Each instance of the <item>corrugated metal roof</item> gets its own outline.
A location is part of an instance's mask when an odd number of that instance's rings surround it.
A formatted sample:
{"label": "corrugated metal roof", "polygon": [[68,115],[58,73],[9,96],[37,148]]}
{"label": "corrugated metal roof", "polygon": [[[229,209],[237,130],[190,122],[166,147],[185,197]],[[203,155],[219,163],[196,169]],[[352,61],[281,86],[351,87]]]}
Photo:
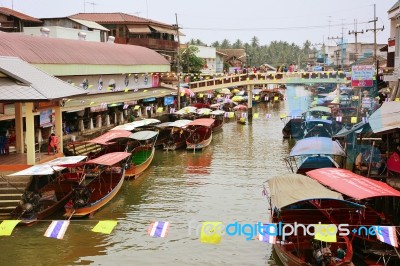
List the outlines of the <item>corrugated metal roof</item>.
{"label": "corrugated metal roof", "polygon": [[18,58],[0,56],[0,72],[24,84],[20,85],[16,82],[8,78],[4,78],[0,84],[0,101],[5,100],[13,100],[17,101],[26,100],[46,100],[57,99],[86,94],[86,92],[82,89],[74,86],[61,80],[49,75],[26,62]]}
{"label": "corrugated metal roof", "polygon": [[108,31],[110,30],[93,21],[78,19],[72,18],[68,18],[74,21],[91,29],[96,29],[101,30]]}
{"label": "corrugated metal roof", "polygon": [[20,20],[33,22],[42,23],[42,21],[38,19],[27,15],[16,11],[5,7],[0,7],[0,13],[1,13],[8,16],[13,16],[19,18]]}
{"label": "corrugated metal roof", "polygon": [[54,38],[38,37],[15,33],[10,33],[0,32],[0,56],[11,56],[18,57],[30,63],[39,64],[72,64],[95,65],[171,65],[163,56],[152,50],[141,46],[92,42]]}

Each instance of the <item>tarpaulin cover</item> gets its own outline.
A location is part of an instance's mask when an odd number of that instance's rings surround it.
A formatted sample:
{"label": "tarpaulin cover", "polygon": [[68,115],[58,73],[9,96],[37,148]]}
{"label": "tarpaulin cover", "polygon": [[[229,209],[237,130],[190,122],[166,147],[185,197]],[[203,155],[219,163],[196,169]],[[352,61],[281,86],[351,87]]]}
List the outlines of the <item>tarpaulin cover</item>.
{"label": "tarpaulin cover", "polygon": [[333,141],[331,138],[325,137],[311,137],[299,140],[292,149],[289,156],[313,155],[332,155],[347,156],[344,150],[337,141]]}
{"label": "tarpaulin cover", "polygon": [[275,207],[279,209],[297,202],[314,199],[336,199],[340,200],[343,199],[341,194],[328,189],[316,181],[306,176],[298,174],[290,174],[288,173],[272,178],[267,181],[270,189],[270,193],[272,204]]}
{"label": "tarpaulin cover", "polygon": [[111,153],[108,153],[97,158],[90,160],[86,163],[90,163],[104,165],[111,166],[123,160],[131,155],[131,153],[123,152],[115,152]]}
{"label": "tarpaulin cover", "polygon": [[393,196],[400,197],[400,191],[397,190],[391,187],[387,184],[383,182],[364,177],[354,173],[348,170],[335,168],[322,168],[307,172],[306,174],[310,177],[316,180],[322,184],[327,186],[334,190],[335,190],[352,198],[357,199],[363,199],[375,197],[386,196]]}

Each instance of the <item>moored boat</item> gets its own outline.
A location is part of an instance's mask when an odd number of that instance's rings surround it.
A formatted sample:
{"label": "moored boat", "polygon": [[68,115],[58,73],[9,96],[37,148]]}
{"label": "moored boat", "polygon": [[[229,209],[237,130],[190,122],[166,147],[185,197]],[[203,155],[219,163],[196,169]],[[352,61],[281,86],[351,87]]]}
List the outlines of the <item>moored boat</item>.
{"label": "moored boat", "polygon": [[211,118],[215,119],[214,123],[212,127],[212,131],[214,132],[218,132],[218,131],[222,130],[223,125],[224,123],[224,119],[225,111],[221,110],[215,110],[210,113],[211,117]]}
{"label": "moored boat", "polygon": [[212,126],[215,120],[211,118],[200,118],[193,121],[187,124],[185,134],[186,132],[186,148],[194,150],[198,149],[202,149],[206,147],[211,143],[212,137]]}
{"label": "moored boat", "polygon": [[127,166],[125,174],[125,178],[134,178],[140,175],[144,171],[148,168],[152,161],[155,153],[155,145],[159,132],[157,131],[144,130],[133,133],[129,138],[132,140],[128,142],[128,151],[130,151],[132,155],[130,161]]}
{"label": "moored boat", "polygon": [[86,162],[85,165],[94,165],[95,167],[93,173],[95,174],[94,178],[86,185],[75,187],[72,193],[72,197],[65,206],[65,212],[64,217],[69,218],[78,218],[87,216],[94,213],[113,199],[120,189],[124,180],[126,160],[132,154],[125,152],[111,152]]}
{"label": "moored boat", "polygon": [[168,124],[165,130],[168,130],[169,133],[167,139],[163,143],[163,149],[166,150],[176,150],[182,148],[186,145],[186,140],[184,132],[185,128],[192,120],[182,119],[181,120],[177,120]]}
{"label": "moored boat", "polygon": [[[339,193],[329,190],[317,182],[305,176],[296,174],[286,174],[272,178],[267,181],[269,189],[264,189],[265,193],[269,195],[270,213],[271,221],[277,230],[275,230],[276,241],[273,247],[278,257],[285,266],[333,265],[352,265],[352,260],[353,252],[351,242],[347,236],[338,236],[335,234],[330,240],[320,239],[316,234],[316,229],[318,224],[324,225],[336,225],[336,222],[321,214],[321,210],[310,203],[310,200],[321,200],[329,202],[341,201],[343,198]],[[287,226],[291,225],[293,230],[291,234],[284,229],[279,229],[279,224]],[[339,254],[339,248],[346,252]]]}
{"label": "moored boat", "polygon": [[66,202],[71,198],[73,188],[81,183],[85,179],[84,172],[74,167],[67,170],[66,167],[56,166],[62,164],[71,164],[79,162],[86,159],[86,156],[72,156],[68,157],[60,157],[46,163],[33,166],[25,170],[9,175],[12,176],[32,176],[31,182],[22,195],[19,205],[12,211],[11,215],[14,219],[19,220],[21,225],[30,225],[47,217],[54,213],[58,210],[63,207]]}

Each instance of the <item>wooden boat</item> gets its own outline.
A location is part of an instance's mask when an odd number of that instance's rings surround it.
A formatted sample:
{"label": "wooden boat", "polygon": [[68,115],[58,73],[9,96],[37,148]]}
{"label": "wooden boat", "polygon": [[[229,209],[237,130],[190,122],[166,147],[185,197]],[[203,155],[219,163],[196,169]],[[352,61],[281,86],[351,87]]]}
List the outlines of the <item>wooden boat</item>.
{"label": "wooden boat", "polygon": [[280,117],[281,121],[284,123],[284,127],[282,130],[283,138],[299,138],[303,137],[303,133],[302,124],[304,120],[303,115],[302,117],[303,110],[299,110],[295,109],[297,110],[292,110],[288,115],[284,115]]}
{"label": "wooden boat", "polygon": [[211,118],[202,118],[194,120],[193,121],[188,124],[187,123],[185,134],[186,132],[186,143],[187,149],[191,149],[194,150],[198,149],[202,149],[206,147],[211,143],[212,137],[212,124],[213,126],[215,120]]}
{"label": "wooden boat", "polygon": [[212,127],[212,131],[214,132],[218,132],[218,131],[222,130],[223,125],[224,123],[224,119],[225,111],[221,110],[215,110],[210,113],[211,117],[211,118],[215,119],[215,121]]}
{"label": "wooden boat", "polygon": [[87,216],[94,213],[109,202],[119,191],[123,183],[125,171],[125,162],[127,158],[131,156],[131,154],[126,152],[115,152],[111,153],[108,153],[85,163],[87,165],[95,165],[95,177],[87,184],[83,186],[79,186],[74,188],[72,193],[72,197],[65,206],[65,212],[64,217],[69,218],[78,218]]}
{"label": "wooden boat", "polygon": [[24,192],[21,198],[19,205],[12,211],[11,215],[14,219],[21,220],[19,224],[26,225],[30,225],[51,215],[64,206],[65,203],[71,198],[73,188],[81,183],[85,177],[83,171],[77,171],[77,168],[66,170],[66,167],[61,167],[56,165],[65,164],[76,163],[86,159],[86,156],[72,156],[68,157],[60,157],[44,164],[36,165],[22,171],[15,173],[9,176],[32,176],[32,180],[28,187]]}
{"label": "wooden boat", "polygon": [[184,131],[186,127],[192,120],[182,119],[181,120],[177,120],[168,124],[166,128],[166,129],[169,133],[167,138],[165,142],[163,142],[163,149],[166,150],[174,150],[182,148],[186,146],[186,142],[185,133]]}
{"label": "wooden boat", "polygon": [[[292,225],[297,230],[289,235],[282,234],[279,229],[275,231],[277,234],[275,243],[273,247],[278,257],[285,266],[335,265],[352,265],[352,261],[353,251],[351,242],[347,236],[336,236],[334,242],[326,242],[314,235],[315,226],[311,227],[306,231],[302,226],[295,227],[295,225],[314,225],[318,224],[327,225],[335,224],[343,221],[334,221],[323,215],[320,209],[311,204],[309,200],[322,200],[328,203],[343,200],[342,196],[338,193],[330,190],[306,176],[295,174],[287,174],[272,178],[267,181],[269,189],[264,188],[265,193],[268,195],[271,213],[270,215],[272,223],[278,225],[279,223]],[[343,257],[336,252],[339,247],[346,251]]]}
{"label": "wooden boat", "polygon": [[[343,194],[349,201],[366,204],[366,208],[357,212],[352,212],[346,211],[342,213],[329,213],[329,215],[335,219],[340,215],[341,218],[347,220],[346,224],[351,224],[362,225],[367,228],[378,225],[395,226],[383,212],[374,209],[374,199],[382,199],[386,198],[391,201],[393,197],[400,198],[400,192],[383,182],[364,177],[345,169],[328,168],[324,168],[307,172],[307,176],[332,189]],[[351,232],[354,237],[353,246],[363,254],[365,260],[375,258],[375,262],[386,258],[391,257],[391,264],[385,265],[398,265],[400,261],[398,255],[400,252],[399,248],[395,248],[387,244],[380,242],[375,235],[368,235],[365,230],[358,229],[357,233]],[[388,250],[395,251],[392,257]],[[323,208],[327,208],[322,203],[318,203]],[[396,230],[397,240],[399,234]]]}
{"label": "wooden boat", "polygon": [[90,160],[111,152],[121,152],[126,150],[126,139],[132,134],[130,131],[124,130],[110,130],[104,134],[94,139],[87,141],[87,143],[96,144],[102,147],[101,148],[100,150],[96,152],[91,152],[87,154]]}
{"label": "wooden boat", "polygon": [[148,168],[152,161],[155,153],[155,145],[159,131],[154,131],[144,130],[133,133],[130,137],[131,141],[128,144],[128,151],[130,151],[132,155],[130,161],[127,166],[125,174],[125,178],[134,178],[140,175],[144,171]]}
{"label": "wooden boat", "polygon": [[308,171],[315,169],[322,168],[331,167],[342,168],[345,162],[346,153],[342,147],[339,142],[326,137],[310,137],[308,138],[302,139],[296,142],[289,155],[285,160],[289,168],[293,173],[304,174]]}

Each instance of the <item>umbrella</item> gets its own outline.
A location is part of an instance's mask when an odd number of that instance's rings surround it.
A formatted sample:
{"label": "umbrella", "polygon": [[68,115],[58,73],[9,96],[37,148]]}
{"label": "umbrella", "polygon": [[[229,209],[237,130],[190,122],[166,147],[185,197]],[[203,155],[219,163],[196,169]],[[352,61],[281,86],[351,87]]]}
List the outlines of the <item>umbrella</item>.
{"label": "umbrella", "polygon": [[197,112],[199,114],[203,114],[207,115],[211,113],[212,110],[208,108],[200,108],[202,109],[198,109]]}
{"label": "umbrella", "polygon": [[236,93],[235,94],[239,92],[240,92],[240,90],[236,88],[232,90],[232,93]]}
{"label": "umbrella", "polygon": [[180,87],[180,93],[183,93],[187,95],[193,96],[195,95],[193,91],[192,90],[188,88]]}
{"label": "umbrella", "polygon": [[185,107],[181,109],[180,110],[175,112],[175,114],[181,115],[184,114],[192,113],[196,113],[196,110],[197,108],[193,106],[188,106],[186,107]]}
{"label": "umbrella", "polygon": [[231,92],[228,88],[224,88],[220,90],[220,93],[225,94],[231,94]]}
{"label": "umbrella", "polygon": [[240,101],[243,101],[244,99],[244,97],[242,96],[235,96],[230,100],[238,102]]}
{"label": "umbrella", "polygon": [[233,108],[235,110],[247,110],[247,106],[243,105],[238,105]]}

